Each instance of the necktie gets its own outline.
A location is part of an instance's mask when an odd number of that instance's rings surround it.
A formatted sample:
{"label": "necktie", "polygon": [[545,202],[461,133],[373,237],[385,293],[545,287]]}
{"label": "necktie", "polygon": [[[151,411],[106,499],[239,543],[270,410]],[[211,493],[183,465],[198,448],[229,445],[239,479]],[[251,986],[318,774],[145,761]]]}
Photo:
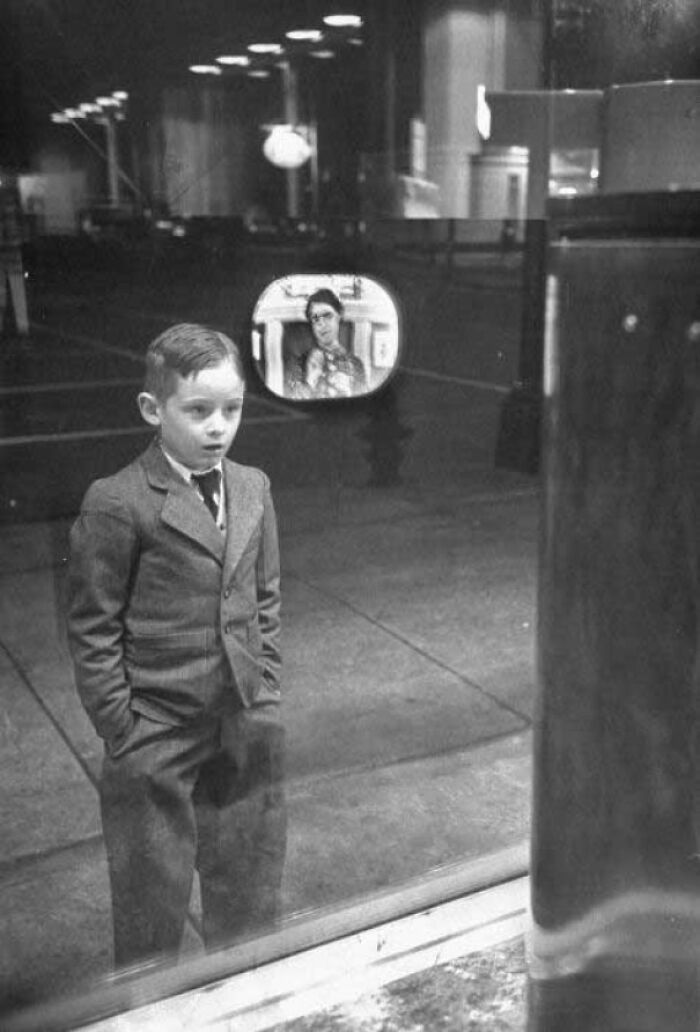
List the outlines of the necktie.
{"label": "necktie", "polygon": [[217,520],[219,507],[218,502],[220,490],[220,479],[221,475],[219,469],[214,469],[202,474],[192,474],[192,479],[199,489],[206,504],[214,519]]}

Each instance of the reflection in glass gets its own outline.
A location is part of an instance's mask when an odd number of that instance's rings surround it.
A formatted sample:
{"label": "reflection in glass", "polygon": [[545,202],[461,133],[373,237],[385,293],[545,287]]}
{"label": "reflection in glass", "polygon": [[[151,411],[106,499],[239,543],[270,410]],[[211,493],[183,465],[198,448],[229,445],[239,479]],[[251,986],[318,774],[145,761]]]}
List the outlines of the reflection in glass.
{"label": "reflection in glass", "polygon": [[401,421],[395,389],[391,384],[382,397],[382,404],[373,406],[369,411],[367,424],[358,435],[367,442],[365,454],[370,466],[371,474],[368,484],[379,487],[391,487],[402,483],[400,468],[404,452],[404,444],[414,436],[415,431]]}
{"label": "reflection in glass", "polygon": [[66,626],[78,697],[105,748],[98,788],[113,911],[115,964],[120,967],[178,953],[184,936],[195,870],[199,873],[203,943],[208,949],[276,921],[286,844],[279,646],[280,617],[279,554],[275,514],[265,474],[224,458],[238,430],[244,391],[239,354],[231,339],[206,327],[187,323],[172,326],[153,340],[146,351],[144,390],[138,396],[141,415],[159,434],[138,457],[112,475],[90,484],[70,532]]}
{"label": "reflection in glass", "polygon": [[[46,334],[5,341],[1,367],[16,385],[13,433],[38,439],[11,451],[0,569],[5,581],[0,637],[26,679],[6,664],[2,672],[6,725],[0,751],[9,819],[2,843],[0,1012],[44,1003],[52,1013],[59,993],[109,989],[101,1014],[127,1007],[151,986],[202,985],[227,975],[232,956],[255,965],[273,948],[286,952],[337,930],[340,911],[375,920],[378,893],[401,913],[408,891],[444,884],[432,872],[525,839],[528,824],[533,576],[536,497],[516,474],[488,469],[501,407],[503,370],[516,369],[521,270],[513,264],[499,272],[500,290],[483,290],[484,267],[456,263],[448,278],[440,264],[419,257],[387,263],[402,321],[411,327],[411,366],[390,377],[400,334],[396,311],[371,278],[343,275],[295,276],[277,283],[258,306],[259,369],[276,356],[267,339],[280,312],[301,359],[316,343],[305,309],[314,292],[330,288],[344,306],[338,335],[364,367],[367,387],[385,384],[365,401],[296,403],[251,389],[245,402],[244,429],[230,456],[269,475],[282,526],[285,728],[249,710],[227,716],[225,745],[203,771],[192,802],[199,852],[183,935],[134,947],[129,941],[159,909],[170,926],[185,894],[178,848],[165,854],[175,880],[153,877],[153,833],[140,817],[172,783],[172,772],[209,749],[214,728],[170,729],[138,716],[130,736],[132,765],[157,751],[160,784],[134,783],[134,807],[111,797],[142,842],[134,877],[148,882],[145,904],[130,923],[125,898],[117,978],[111,974],[112,916],[109,877],[128,878],[118,820],[112,871],[104,847],[96,789],[104,754],[75,693],[64,629],[68,594],[67,537],[88,480],[135,457],[144,447],[133,397],[142,382],[133,375],[137,351],[106,356],[100,340],[105,303],[86,262],[62,263],[35,288],[40,301],[56,281],[85,300],[69,334],[63,307],[48,312]],[[252,312],[281,255],[252,246],[242,254],[250,273],[231,284],[227,268],[217,280],[193,256],[153,286],[147,312],[168,311],[175,285],[183,306],[206,308],[213,325],[227,325],[233,312]],[[135,306],[144,298],[141,265],[122,279],[125,324],[134,338],[144,326]],[[145,981],[125,977],[121,966],[144,952],[166,961],[177,951],[178,966],[148,965]],[[463,331],[478,310],[480,347],[467,347]],[[172,749],[188,733],[192,752],[176,761]],[[58,379],[49,395],[37,390],[54,368]],[[253,569],[254,537],[240,560]],[[335,323],[321,305],[315,325]],[[208,512],[201,504],[195,526],[204,528]],[[36,1032],[49,1032],[53,1025],[38,1019]],[[361,336],[366,312],[372,333]]]}
{"label": "reflection in glass", "polygon": [[346,274],[342,275],[291,275],[270,284],[258,300],[253,317],[252,348],[256,368],[268,389],[279,396],[298,401],[350,398],[370,394],[386,383],[397,364],[399,355],[399,332],[396,306],[385,288],[371,278]]}
{"label": "reflection in glass", "polygon": [[176,957],[181,948],[192,884],[193,817],[196,825],[196,864],[199,874],[203,942],[209,949],[229,943],[237,937],[270,928],[279,917],[281,884],[286,847],[286,813],[283,782],[284,729],[275,707],[249,708],[228,715],[221,721],[205,720],[188,727],[175,727],[137,715],[135,730],[129,737],[129,758],[112,753],[105,758],[101,796],[102,821],[109,867],[114,925],[114,961],[117,969],[162,956]]}

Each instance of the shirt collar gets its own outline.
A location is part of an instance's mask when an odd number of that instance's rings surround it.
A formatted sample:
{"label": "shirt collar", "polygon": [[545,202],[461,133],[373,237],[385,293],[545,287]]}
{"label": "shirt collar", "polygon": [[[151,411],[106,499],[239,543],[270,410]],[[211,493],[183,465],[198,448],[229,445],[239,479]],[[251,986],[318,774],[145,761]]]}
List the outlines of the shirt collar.
{"label": "shirt collar", "polygon": [[222,473],[222,461],[218,462],[206,470],[192,470],[171,456],[162,444],[160,446],[165,457],[171,466],[180,477],[188,483],[192,483],[192,476],[194,472],[198,474],[208,472],[215,469]]}

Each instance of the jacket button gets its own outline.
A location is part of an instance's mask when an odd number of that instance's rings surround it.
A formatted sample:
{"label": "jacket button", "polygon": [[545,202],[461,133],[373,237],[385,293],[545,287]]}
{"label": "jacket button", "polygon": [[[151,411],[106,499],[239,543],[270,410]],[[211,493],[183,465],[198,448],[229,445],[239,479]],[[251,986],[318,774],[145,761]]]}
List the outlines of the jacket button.
{"label": "jacket button", "polygon": [[226,588],[223,593],[224,598],[229,598],[232,591],[228,588]]}

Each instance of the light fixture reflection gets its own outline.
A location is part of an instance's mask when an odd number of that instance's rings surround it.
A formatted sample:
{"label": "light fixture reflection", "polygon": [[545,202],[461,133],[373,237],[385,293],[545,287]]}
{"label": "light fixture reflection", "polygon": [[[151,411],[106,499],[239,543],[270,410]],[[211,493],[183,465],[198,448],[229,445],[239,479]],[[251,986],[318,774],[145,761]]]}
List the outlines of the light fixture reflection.
{"label": "light fixture reflection", "polygon": [[489,140],[491,133],[492,121],[491,108],[486,98],[486,86],[480,83],[477,87],[476,123],[479,134],[483,140]]}
{"label": "light fixture reflection", "polygon": [[222,75],[222,69],[216,65],[200,64],[197,64],[189,66],[189,70],[196,74]]}
{"label": "light fixture reflection", "polygon": [[324,23],[333,28],[348,28],[357,29],[362,27],[363,21],[360,16],[351,14],[336,14],[323,17]]}
{"label": "light fixture reflection", "polygon": [[225,66],[246,67],[250,66],[250,58],[245,55],[222,55],[216,58],[217,62]]}
{"label": "light fixture reflection", "polygon": [[308,160],[311,154],[311,147],[301,134],[294,130],[293,126],[281,124],[273,127],[263,146],[263,153],[270,162],[277,167],[285,169],[297,169]]}
{"label": "light fixture reflection", "polygon": [[322,38],[323,33],[319,30],[305,30],[301,29],[299,30],[292,30],[285,33],[286,37],[291,40],[301,42],[319,42]]}
{"label": "light fixture reflection", "polygon": [[249,45],[247,49],[252,53],[261,54],[280,54],[282,51],[282,46],[277,43],[255,43]]}

